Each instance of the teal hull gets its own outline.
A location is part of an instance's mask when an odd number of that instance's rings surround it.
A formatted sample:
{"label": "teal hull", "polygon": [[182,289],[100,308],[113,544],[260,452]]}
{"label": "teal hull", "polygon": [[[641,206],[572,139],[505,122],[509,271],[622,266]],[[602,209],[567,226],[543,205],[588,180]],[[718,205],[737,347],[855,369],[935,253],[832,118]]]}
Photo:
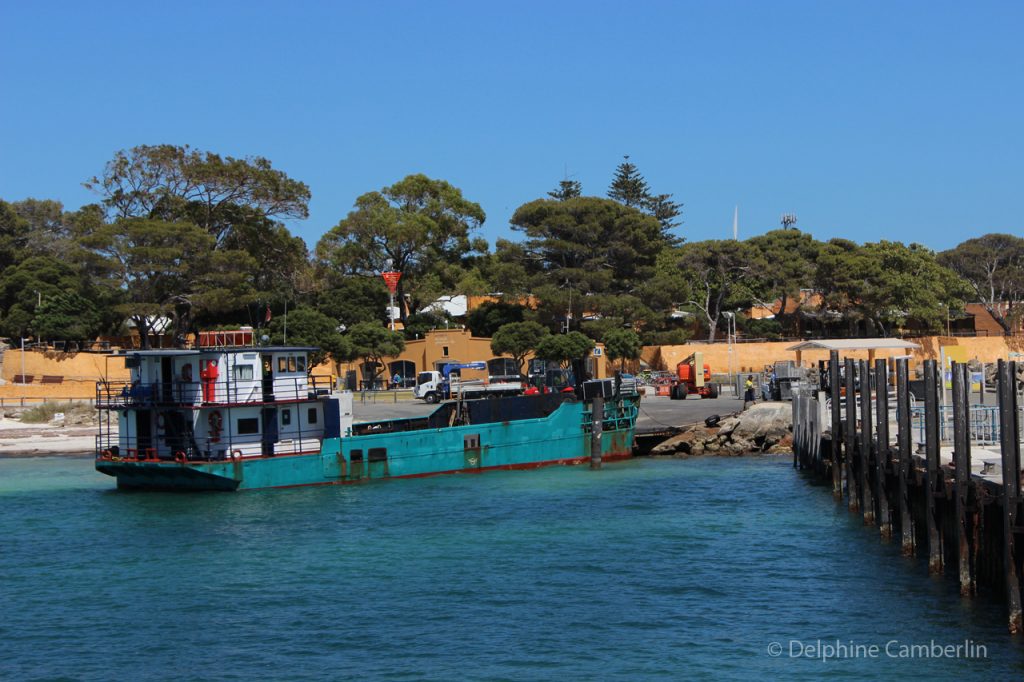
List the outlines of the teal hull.
{"label": "teal hull", "polygon": [[[324,439],[320,453],[312,454],[249,458],[217,462],[121,461],[97,459],[96,469],[117,478],[120,488],[156,490],[238,490],[353,483],[375,480],[501,469],[531,468],[545,465],[582,463],[591,459],[591,435],[586,404],[566,401],[547,417],[351,436]],[[606,410],[601,447],[603,459],[612,460],[632,456],[636,408],[629,402],[621,409]]]}

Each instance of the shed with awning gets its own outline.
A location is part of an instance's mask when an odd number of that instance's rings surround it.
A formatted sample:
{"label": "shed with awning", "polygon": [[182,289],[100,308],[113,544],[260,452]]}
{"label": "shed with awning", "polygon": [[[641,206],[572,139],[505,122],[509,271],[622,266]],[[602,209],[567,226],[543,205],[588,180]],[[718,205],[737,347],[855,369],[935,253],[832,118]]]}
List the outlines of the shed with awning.
{"label": "shed with awning", "polygon": [[909,352],[922,348],[919,344],[898,339],[886,338],[870,338],[868,339],[854,339],[810,340],[791,346],[786,350],[796,352],[796,365],[802,365],[802,352],[808,350],[840,351],[840,353],[867,350],[869,362],[874,362],[876,351],[881,350],[904,350]]}

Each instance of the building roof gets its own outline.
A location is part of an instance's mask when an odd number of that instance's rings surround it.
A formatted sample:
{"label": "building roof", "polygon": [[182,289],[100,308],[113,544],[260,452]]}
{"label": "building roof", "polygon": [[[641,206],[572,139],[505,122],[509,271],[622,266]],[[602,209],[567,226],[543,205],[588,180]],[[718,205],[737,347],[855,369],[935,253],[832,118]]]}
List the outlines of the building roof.
{"label": "building roof", "polygon": [[873,338],[871,339],[854,339],[814,340],[802,342],[787,349],[789,351],[818,350],[867,350],[890,349],[903,349],[908,350],[921,348],[919,344],[897,339],[885,338]]}

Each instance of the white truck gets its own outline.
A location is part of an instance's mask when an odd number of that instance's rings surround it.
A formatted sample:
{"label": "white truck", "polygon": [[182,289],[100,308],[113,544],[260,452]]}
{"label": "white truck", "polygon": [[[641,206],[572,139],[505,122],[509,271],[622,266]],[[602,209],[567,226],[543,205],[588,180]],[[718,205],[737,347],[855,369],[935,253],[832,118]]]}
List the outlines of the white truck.
{"label": "white truck", "polygon": [[426,371],[418,373],[413,396],[432,405],[442,400],[461,397],[465,399],[481,398],[496,395],[520,395],[525,391],[522,381],[505,381],[493,382],[481,380],[462,380],[460,375],[451,378],[452,371],[465,369],[486,370],[488,366],[482,360],[468,363],[449,363],[444,365],[441,372],[435,371]]}

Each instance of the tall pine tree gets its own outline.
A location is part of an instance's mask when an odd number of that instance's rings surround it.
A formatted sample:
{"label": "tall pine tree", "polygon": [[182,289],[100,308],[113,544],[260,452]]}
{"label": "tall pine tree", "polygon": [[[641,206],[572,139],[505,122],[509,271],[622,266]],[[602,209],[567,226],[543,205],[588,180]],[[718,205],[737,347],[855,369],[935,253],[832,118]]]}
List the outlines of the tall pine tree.
{"label": "tall pine tree", "polygon": [[561,201],[580,197],[582,192],[582,187],[580,181],[565,179],[559,182],[559,187],[554,190],[547,192],[548,196]]}
{"label": "tall pine tree", "polygon": [[624,155],[624,161],[616,168],[615,175],[607,193],[608,197],[627,206],[637,208],[657,219],[666,238],[675,244],[679,240],[668,232],[682,223],[676,219],[681,215],[682,204],[672,200],[672,194],[663,194],[653,195],[647,182],[636,166],[629,161],[629,155]]}
{"label": "tall pine tree", "polygon": [[650,198],[650,193],[648,184],[635,165],[629,162],[629,155],[625,155],[624,160],[616,169],[615,175],[607,193],[608,197],[627,206],[637,208],[645,208]]}

